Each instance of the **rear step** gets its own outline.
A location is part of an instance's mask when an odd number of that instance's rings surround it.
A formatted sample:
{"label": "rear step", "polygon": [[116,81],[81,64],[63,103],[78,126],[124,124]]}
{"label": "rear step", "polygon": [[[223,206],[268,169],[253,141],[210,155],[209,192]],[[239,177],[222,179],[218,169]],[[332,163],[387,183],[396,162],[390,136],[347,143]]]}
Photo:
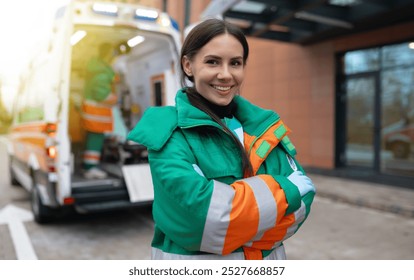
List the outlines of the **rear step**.
{"label": "rear step", "polygon": [[131,206],[129,195],[125,185],[122,179],[116,178],[99,179],[91,180],[87,180],[77,177],[79,178],[73,178],[72,183],[72,196],[75,201],[74,208],[80,213],[94,212],[99,211],[116,209]]}
{"label": "rear step", "polygon": [[109,201],[105,202],[96,203],[80,204],[82,205],[75,204],[75,208],[78,213],[87,213],[100,212],[107,211],[124,209],[136,206],[144,206],[151,205],[153,201],[144,202],[132,203],[128,201]]}

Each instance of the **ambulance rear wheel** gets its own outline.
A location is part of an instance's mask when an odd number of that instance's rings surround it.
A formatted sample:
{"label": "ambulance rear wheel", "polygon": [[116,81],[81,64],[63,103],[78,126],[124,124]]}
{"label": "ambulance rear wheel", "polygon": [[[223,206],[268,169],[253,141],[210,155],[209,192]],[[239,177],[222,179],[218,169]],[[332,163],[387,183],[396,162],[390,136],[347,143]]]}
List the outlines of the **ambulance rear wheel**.
{"label": "ambulance rear wheel", "polygon": [[33,185],[31,193],[31,206],[32,212],[34,216],[35,221],[40,224],[46,223],[52,221],[52,220],[54,216],[53,214],[54,210],[47,206],[43,204],[43,203],[40,196],[40,191],[38,186],[35,180],[33,178]]}

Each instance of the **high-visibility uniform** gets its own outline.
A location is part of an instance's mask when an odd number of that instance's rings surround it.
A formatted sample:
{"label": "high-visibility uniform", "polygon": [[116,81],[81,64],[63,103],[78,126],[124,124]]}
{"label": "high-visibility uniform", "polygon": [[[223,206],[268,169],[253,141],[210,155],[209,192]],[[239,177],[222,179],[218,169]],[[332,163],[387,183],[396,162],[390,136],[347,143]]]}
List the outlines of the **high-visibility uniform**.
{"label": "high-visibility uniform", "polygon": [[243,173],[240,154],[236,145],[228,134],[205,113],[190,104],[185,93],[181,90],[177,93],[175,106],[149,108],[137,125],[128,135],[128,139],[147,146],[154,187],[153,215],[155,223],[155,231],[152,243],[153,259],[285,259],[283,241],[293,235],[307,218],[315,193],[309,192],[301,197],[298,187],[286,178],[295,170],[305,171],[295,159],[296,151],[287,135],[290,131],[275,112],[257,107],[240,96],[236,96],[234,100],[237,106],[234,116],[242,124],[244,146],[249,155],[253,167],[254,175],[246,178]]}
{"label": "high-visibility uniform", "polygon": [[112,108],[117,102],[117,97],[114,93],[110,93],[106,99],[100,102],[93,101],[87,99],[83,101],[82,107],[82,111],[83,123],[85,130],[93,132],[98,133],[112,132],[113,128],[113,123]]}
{"label": "high-visibility uniform", "polygon": [[85,89],[84,92],[84,98],[82,106],[82,116],[83,126],[87,132],[86,137],[86,148],[84,154],[84,168],[88,169],[99,164],[102,149],[104,141],[104,133],[113,131],[113,123],[112,108],[117,102],[117,96],[113,92],[113,82],[115,78],[115,73],[110,65],[98,58],[92,58],[87,65]]}

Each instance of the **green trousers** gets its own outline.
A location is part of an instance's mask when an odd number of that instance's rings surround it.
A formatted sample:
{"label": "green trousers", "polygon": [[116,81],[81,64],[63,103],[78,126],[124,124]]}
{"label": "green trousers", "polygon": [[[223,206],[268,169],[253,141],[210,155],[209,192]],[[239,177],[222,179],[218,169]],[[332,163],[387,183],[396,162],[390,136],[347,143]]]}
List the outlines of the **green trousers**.
{"label": "green trousers", "polygon": [[83,157],[83,167],[85,170],[89,170],[89,169],[98,165],[100,161],[105,136],[103,133],[99,133],[87,132],[86,137],[86,144],[85,151]]}

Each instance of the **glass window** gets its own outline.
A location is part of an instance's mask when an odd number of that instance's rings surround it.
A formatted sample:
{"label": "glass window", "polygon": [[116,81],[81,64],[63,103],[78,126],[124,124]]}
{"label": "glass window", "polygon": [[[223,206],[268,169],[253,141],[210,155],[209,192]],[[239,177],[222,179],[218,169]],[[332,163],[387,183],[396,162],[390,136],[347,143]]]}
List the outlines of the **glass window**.
{"label": "glass window", "polygon": [[362,77],[349,79],[346,86],[347,90],[347,133],[346,131],[347,139],[346,160],[348,165],[372,167],[374,158],[373,155],[374,150],[373,145],[374,101],[375,91],[375,80],[371,77]]}
{"label": "glass window", "polygon": [[401,65],[413,65],[414,63],[414,49],[409,48],[409,43],[405,43],[401,44],[388,46],[383,47],[382,52],[382,59],[383,67],[385,68],[397,66]]}
{"label": "glass window", "polygon": [[380,53],[378,48],[373,49],[356,51],[349,52],[345,54],[345,74],[352,74],[364,72],[375,71],[379,70],[380,66]]}
{"label": "glass window", "polygon": [[410,48],[410,43],[390,45],[377,48],[347,52],[344,57],[346,78],[346,95],[347,99],[346,118],[346,164],[349,165],[379,168],[382,173],[407,176],[414,176],[414,49]]}
{"label": "glass window", "polygon": [[382,85],[382,129],[381,133],[382,141],[381,153],[382,171],[386,173],[396,173],[410,175],[414,175],[414,67],[402,69],[398,68],[397,69],[383,72]]}

